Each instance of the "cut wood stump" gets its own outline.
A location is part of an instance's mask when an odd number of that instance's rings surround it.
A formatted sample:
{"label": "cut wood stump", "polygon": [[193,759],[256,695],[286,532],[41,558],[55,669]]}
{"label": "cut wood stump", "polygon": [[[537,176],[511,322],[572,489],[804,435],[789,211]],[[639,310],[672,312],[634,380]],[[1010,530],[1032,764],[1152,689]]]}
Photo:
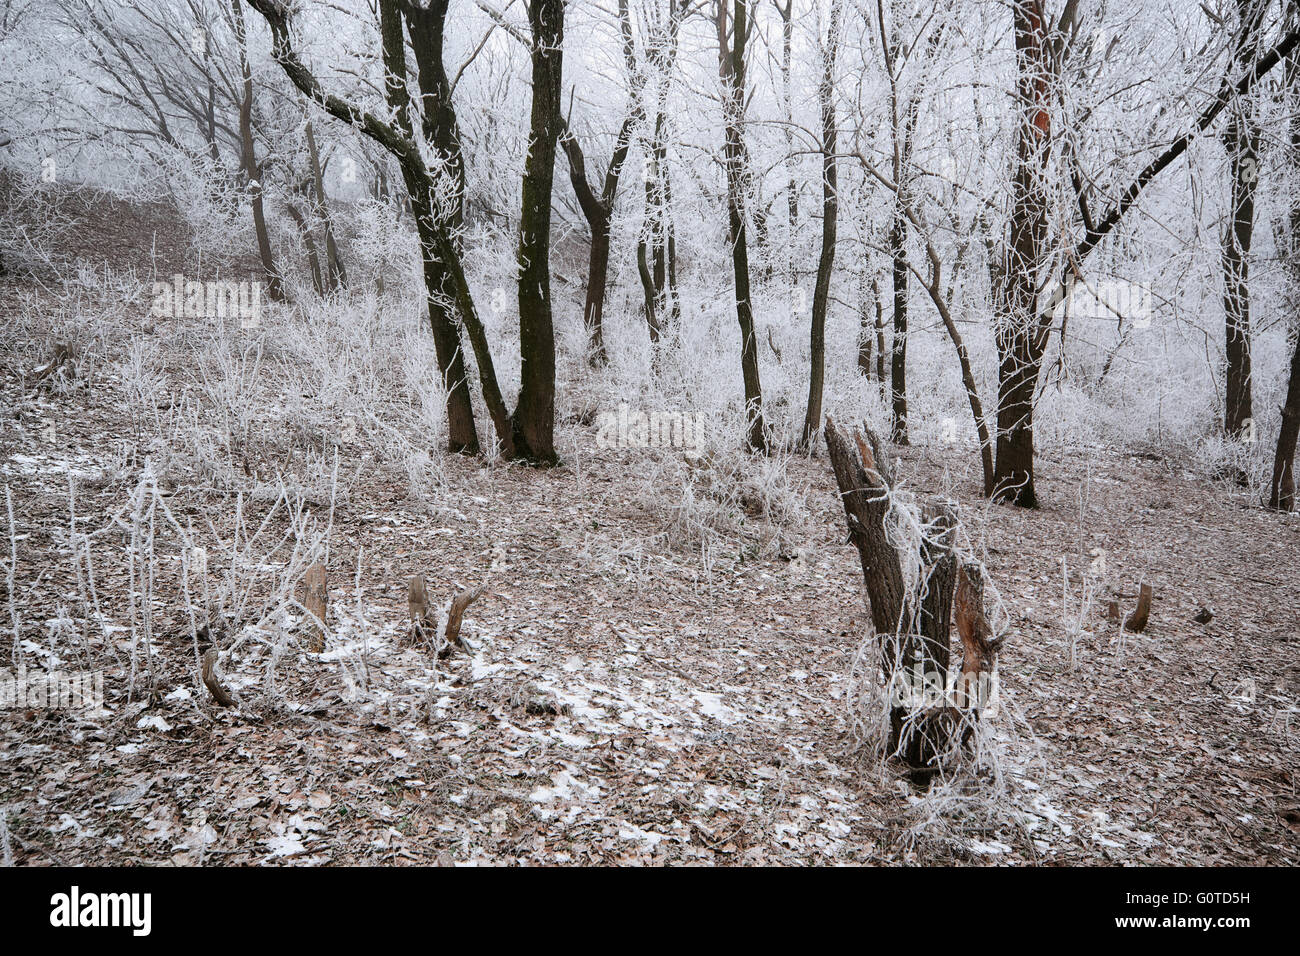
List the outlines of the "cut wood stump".
{"label": "cut wood stump", "polygon": [[304,574],[301,582],[299,602],[309,614],[305,632],[309,649],[317,654],[324,650],[324,627],[326,618],[328,599],[325,568],[321,563],[315,563],[309,567]]}
{"label": "cut wood stump", "polygon": [[1142,632],[1148,624],[1153,594],[1152,586],[1148,584],[1141,584],[1137,606],[1133,613],[1125,618],[1123,626],[1125,630],[1133,632]]}

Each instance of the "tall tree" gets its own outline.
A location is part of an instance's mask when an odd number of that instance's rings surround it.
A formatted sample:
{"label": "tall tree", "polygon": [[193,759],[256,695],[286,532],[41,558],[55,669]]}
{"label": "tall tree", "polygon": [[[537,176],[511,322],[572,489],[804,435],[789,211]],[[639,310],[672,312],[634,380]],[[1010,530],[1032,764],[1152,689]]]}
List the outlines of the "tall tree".
{"label": "tall tree", "polygon": [[591,231],[591,239],[584,311],[584,321],[588,338],[588,360],[593,365],[604,365],[607,361],[603,330],[603,314],[608,277],[612,213],[622,172],[630,149],[635,128],[644,118],[642,95],[647,75],[638,62],[628,0],[618,0],[618,11],[625,66],[628,79],[629,99],[624,118],[615,139],[612,153],[599,191],[592,187],[587,176],[585,158],[577,138],[566,122],[561,133],[560,143],[568,159],[571,182],[580,207]]}
{"label": "tall tree", "polygon": [[[1300,321],[1296,314],[1300,299],[1300,197],[1293,192],[1284,233],[1286,242],[1283,259],[1289,284],[1288,304],[1292,313],[1290,334],[1292,354],[1286,393],[1281,411],[1281,422],[1276,449],[1268,503],[1270,508],[1289,512],[1295,509],[1295,488],[1294,467],[1297,440],[1300,435]],[[1300,56],[1293,52],[1287,58],[1285,85],[1287,103],[1290,113],[1290,128],[1286,154],[1286,164],[1293,179],[1293,190],[1300,179]],[[1300,0],[1287,0],[1287,25],[1293,29],[1300,25]]]}
{"label": "tall tree", "polygon": [[532,42],[532,99],[528,150],[525,164],[518,255],[518,294],[522,364],[520,393],[513,421],[516,454],[546,465],[557,461],[554,445],[555,349],[551,300],[549,256],[553,177],[561,118],[564,0],[529,0],[528,11]]}
{"label": "tall tree", "polygon": [[820,427],[825,376],[825,325],[836,246],[838,210],[837,135],[834,95],[836,53],[839,40],[840,0],[831,0],[827,36],[822,50],[823,68],[818,90],[822,129],[821,145],[823,201],[822,238],[812,305],[810,340],[811,363],[809,381],[809,394],[801,441],[804,447],[811,447]]}
{"label": "tall tree", "polygon": [[[435,353],[446,392],[449,450],[456,453],[477,453],[478,442],[460,338],[452,318],[448,270],[443,251],[439,247],[439,232],[448,235],[459,252],[458,225],[463,185],[453,177],[436,181],[407,163],[400,164],[420,242],[428,312],[435,344]],[[397,132],[414,142],[414,124],[407,81],[406,43],[403,28],[403,12],[394,0],[381,0],[379,12],[385,74],[385,97],[393,114]],[[423,103],[425,138],[436,150],[438,143],[429,139],[430,125],[444,120],[444,114],[439,109],[441,92],[430,75],[441,70],[441,40],[447,0],[434,0],[434,6],[426,10],[416,7],[407,9],[407,25],[425,83],[432,87],[430,98]],[[447,205],[439,202],[439,193],[450,194]],[[453,123],[452,150],[459,154]]]}
{"label": "tall tree", "polygon": [[[1035,0],[1018,0],[1011,6],[1017,66],[1016,97],[1018,108],[1015,136],[1016,147],[1011,186],[1010,215],[1000,261],[992,264],[996,341],[999,358],[999,378],[994,496],[1027,507],[1037,506],[1033,477],[1033,406],[1046,338],[1039,334],[1038,292],[1047,254],[1048,175],[1051,145],[1051,111],[1057,63],[1040,3]],[[1066,13],[1072,16],[1074,1],[1070,0]]]}
{"label": "tall tree", "polygon": [[[563,0],[537,0],[531,11],[534,102],[530,127],[530,154],[525,169],[520,239],[521,360],[524,380],[515,414],[509,412],[500,391],[487,334],[465,275],[461,253],[445,213],[445,202],[428,202],[428,197],[446,198],[439,174],[430,169],[415,136],[326,90],[293,48],[291,10],[278,0],[248,0],[271,27],[274,57],[294,85],[327,112],[375,141],[397,160],[408,183],[408,196],[424,228],[420,239],[426,264],[435,259],[447,270],[448,283],[477,364],[482,394],[504,457],[542,464],[553,462],[554,348],[549,286],[549,238],[551,187],[559,124]],[[397,69],[399,14],[433,13],[441,21],[445,18],[446,4],[424,7],[412,0],[381,0],[381,28],[385,34],[386,74],[406,85],[406,64]],[[444,288],[426,267],[425,282],[429,298],[444,296]],[[438,105],[451,110],[449,95]],[[421,80],[422,94],[430,88]]]}
{"label": "tall tree", "polygon": [[746,102],[746,45],[751,27],[748,0],[733,0],[730,20],[726,0],[718,0],[717,23],[724,129],[724,161],[727,185],[728,235],[732,259],[736,310],[741,336],[741,360],[744,389],[748,447],[755,451],[766,451],[767,443],[762,406],[762,393],[750,285],[745,212],[749,176],[748,155],[744,139],[744,126]]}
{"label": "tall tree", "polygon": [[249,191],[257,244],[266,280],[268,296],[274,300],[283,299],[282,279],[274,263],[274,256],[269,237],[264,208],[261,168],[256,159],[252,120],[253,100],[253,82],[247,47],[246,27],[240,0],[230,0],[236,38],[239,46],[239,58],[242,92],[239,107],[239,128],[241,148],[241,165],[246,187]]}
{"label": "tall tree", "polygon": [[[1250,295],[1249,290],[1249,258],[1254,225],[1259,166],[1260,131],[1253,95],[1234,97],[1223,137],[1228,154],[1231,180],[1228,223],[1224,236],[1223,248],[1226,374],[1225,379],[1225,430],[1231,437],[1241,437],[1252,417]],[[1263,20],[1268,0],[1237,0],[1238,17],[1232,61],[1237,70],[1245,69],[1258,57]]]}

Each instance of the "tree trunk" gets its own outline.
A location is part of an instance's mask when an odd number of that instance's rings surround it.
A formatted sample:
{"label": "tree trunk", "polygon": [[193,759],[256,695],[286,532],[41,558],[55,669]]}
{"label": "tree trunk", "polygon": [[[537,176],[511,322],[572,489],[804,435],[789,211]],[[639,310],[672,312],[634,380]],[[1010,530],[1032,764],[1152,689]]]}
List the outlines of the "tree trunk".
{"label": "tree trunk", "polygon": [[908,273],[906,244],[907,224],[900,208],[896,208],[890,235],[891,269],[893,295],[893,336],[890,363],[891,420],[891,440],[896,444],[905,446],[909,444],[907,419],[906,362],[907,337]]}
{"label": "tree trunk", "polygon": [[[1231,217],[1225,234],[1223,251],[1225,326],[1225,431],[1230,437],[1239,438],[1245,434],[1252,418],[1251,343],[1249,280],[1249,258],[1255,214],[1255,196],[1258,181],[1260,130],[1253,112],[1253,99],[1238,98],[1232,110],[1224,137],[1229,156],[1231,181],[1230,200]],[[1257,0],[1238,0],[1240,15],[1238,43],[1233,57],[1237,65],[1244,69],[1254,59],[1265,5]]]}
{"label": "tree trunk", "polygon": [[1298,436],[1300,436],[1300,327],[1293,331],[1293,348],[1285,403],[1281,410],[1281,422],[1270,489],[1269,508],[1289,512],[1295,510],[1294,462]]}
{"label": "tree trunk", "polygon": [[342,286],[346,286],[346,273],[337,246],[324,183],[323,172],[312,124],[309,118],[305,124],[305,133],[308,149],[315,193],[315,211],[323,226],[325,242],[328,273],[327,288],[331,292]]}
{"label": "tree trunk", "polygon": [[[1286,398],[1281,411],[1281,421],[1270,488],[1269,508],[1289,512],[1295,509],[1294,459],[1300,428],[1300,324],[1292,314],[1292,354]],[[1300,171],[1300,95],[1300,56],[1292,54],[1287,59],[1284,81],[1291,116],[1288,163],[1293,171]],[[1293,312],[1300,293],[1300,199],[1293,199],[1288,218],[1284,261],[1290,287],[1289,303]],[[1287,25],[1293,29],[1300,24],[1300,0],[1288,0],[1286,9]]]}
{"label": "tree trunk", "polygon": [[[928,774],[938,769],[938,762],[963,736],[984,700],[948,697],[950,661],[949,631],[955,596],[959,598],[958,622],[963,644],[963,687],[968,687],[967,672],[975,679],[993,672],[998,646],[985,619],[982,604],[982,574],[977,566],[960,562],[954,550],[955,513],[949,503],[938,501],[926,504],[921,517],[927,530],[915,554],[900,553],[891,534],[891,479],[883,446],[870,430],[850,436],[837,428],[828,416],[825,432],[829,456],[846,515],[850,538],[859,553],[872,623],[880,642],[882,667],[891,693],[890,724],[887,752],[903,759],[912,769]],[[904,567],[919,565],[923,585],[916,594],[907,588]],[[927,699],[934,691],[944,695],[938,702]],[[898,690],[911,691],[900,700]]]}
{"label": "tree trunk", "polygon": [[606,294],[611,238],[610,214],[606,213],[591,224],[592,236],[589,258],[588,275],[584,312],[584,320],[588,335],[589,360],[592,365],[605,365],[608,360],[603,334],[603,310]]}
{"label": "tree trunk", "polygon": [[746,79],[745,56],[749,27],[748,0],[733,0],[731,42],[729,49],[727,34],[727,8],[725,0],[719,0],[718,25],[721,76],[723,81],[724,153],[727,178],[728,237],[731,246],[737,318],[741,334],[741,355],[749,449],[766,452],[766,432],[763,419],[761,385],[758,360],[758,349],[752,310],[744,205],[748,184],[748,162],[743,136]]}
{"label": "tree trunk", "polygon": [[[442,205],[437,202],[428,183],[415,175],[415,171],[402,164],[402,172],[407,189],[421,249],[427,306],[437,359],[446,394],[449,452],[477,454],[479,446],[460,334],[450,314],[455,296],[447,266],[439,246],[437,215]],[[406,84],[407,71],[401,11],[393,0],[384,0],[380,6],[386,80],[385,93],[399,129],[405,136],[413,136],[414,130]],[[422,74],[441,62],[441,29],[426,23],[418,26],[413,19],[409,25]],[[440,226],[444,231],[454,234],[455,219]],[[432,106],[426,99],[424,106],[426,119]],[[425,16],[437,16],[434,7]]]}
{"label": "tree trunk", "polygon": [[260,171],[255,156],[255,147],[252,128],[253,87],[251,70],[247,50],[247,34],[240,0],[232,0],[231,6],[237,40],[239,44],[242,91],[239,112],[239,125],[241,145],[241,166],[251,194],[251,204],[257,244],[265,275],[269,299],[280,301],[284,298],[281,277],[275,266],[265,215]]}
{"label": "tree trunk", "polygon": [[564,0],[532,0],[528,7],[532,41],[532,99],[529,145],[525,164],[518,259],[518,297],[520,321],[521,389],[513,420],[516,453],[539,464],[553,464],[558,460],[554,447],[555,349],[551,302],[549,261],[552,190],[557,143],[561,125],[561,97]]}
{"label": "tree trunk", "polygon": [[588,361],[591,366],[605,365],[608,359],[603,336],[603,308],[606,295],[611,237],[611,218],[621,174],[631,146],[632,133],[644,115],[644,107],[640,101],[646,84],[646,73],[638,68],[632,24],[628,0],[619,0],[618,10],[629,89],[629,103],[626,115],[617,135],[599,196],[587,180],[584,157],[577,139],[566,124],[560,135],[560,143],[569,161],[570,177],[577,198],[592,233],[584,310],[584,321],[588,338]]}
{"label": "tree trunk", "polygon": [[1020,106],[1008,241],[995,274],[994,300],[996,341],[999,355],[999,399],[993,497],[1025,507],[1037,507],[1033,469],[1033,405],[1046,339],[1038,324],[1037,297],[1039,277],[1045,257],[1048,204],[1046,186],[1050,147],[1048,102],[1049,50],[1039,7],[1025,0],[1018,0],[1012,9],[1017,59],[1017,98]]}
{"label": "tree trunk", "polygon": [[290,200],[286,202],[286,210],[297,226],[302,237],[307,254],[309,268],[312,278],[314,290],[318,296],[325,294],[324,280],[316,244],[311,230],[311,226],[306,217],[294,201]]}
{"label": "tree trunk", "polygon": [[[858,369],[860,374],[870,382],[873,372],[873,347],[875,339],[875,331],[872,318],[873,309],[877,306],[874,283],[868,284],[865,271],[859,277],[859,300]],[[871,268],[868,262],[867,269]]]}
{"label": "tree trunk", "polygon": [[801,442],[806,449],[811,447],[821,421],[825,372],[825,325],[837,235],[838,195],[836,156],[837,140],[834,88],[835,61],[838,38],[839,2],[832,0],[824,58],[824,69],[819,91],[822,125],[823,193],[823,217],[822,240],[812,305],[810,340],[811,361],[808,402]]}

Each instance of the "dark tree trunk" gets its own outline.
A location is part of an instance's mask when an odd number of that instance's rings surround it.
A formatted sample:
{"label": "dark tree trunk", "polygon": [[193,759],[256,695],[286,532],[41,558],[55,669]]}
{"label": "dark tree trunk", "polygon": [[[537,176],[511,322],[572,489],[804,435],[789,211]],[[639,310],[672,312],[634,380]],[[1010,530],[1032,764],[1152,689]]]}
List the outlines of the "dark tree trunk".
{"label": "dark tree trunk", "polygon": [[1269,508],[1289,512],[1295,510],[1295,494],[1294,463],[1298,437],[1300,433],[1300,327],[1293,331],[1293,348],[1285,403],[1281,410],[1281,422],[1270,489]]}
{"label": "dark tree trunk", "polygon": [[761,385],[758,360],[758,349],[752,310],[745,218],[745,202],[748,189],[748,159],[743,137],[746,77],[745,55],[749,29],[748,0],[733,0],[731,42],[728,46],[727,9],[725,0],[720,0],[718,18],[720,70],[723,81],[724,135],[724,154],[727,178],[728,238],[731,246],[737,318],[741,334],[741,354],[749,448],[754,451],[766,451],[766,431],[763,418]]}
{"label": "dark tree trunk", "polygon": [[[1230,203],[1231,217],[1225,234],[1223,251],[1225,326],[1225,431],[1230,437],[1240,438],[1246,433],[1252,416],[1251,341],[1249,278],[1249,258],[1255,215],[1255,197],[1258,179],[1260,130],[1253,112],[1252,99],[1238,98],[1232,110],[1225,134],[1225,144],[1229,153],[1231,184]],[[1265,5],[1257,0],[1237,0],[1240,13],[1239,33],[1234,58],[1237,66],[1244,68],[1254,59]]]}
{"label": "dark tree trunk", "polygon": [[[455,453],[476,454],[479,447],[460,335],[452,316],[455,293],[438,241],[438,229],[454,234],[456,213],[451,222],[434,222],[442,205],[435,201],[430,184],[403,163],[402,174],[409,194],[421,249],[428,311],[438,364],[446,392],[449,450]],[[384,0],[380,7],[386,79],[385,92],[400,132],[409,137],[414,135],[406,82],[405,42],[402,29],[402,13],[393,0]],[[435,5],[408,23],[422,76],[426,71],[441,70],[441,17],[445,16],[446,0],[435,0]],[[431,110],[442,120],[442,116],[426,96],[424,103],[426,134]],[[458,208],[460,192],[453,206]]]}
{"label": "dark tree trunk", "polygon": [[896,208],[890,235],[892,290],[893,294],[893,336],[890,360],[891,422],[891,439],[894,443],[905,446],[909,444],[907,420],[906,359],[908,332],[907,310],[908,306],[908,270],[906,245],[907,235],[907,222],[900,208]]}
{"label": "dark tree trunk", "polygon": [[1012,7],[1017,59],[1017,98],[1021,106],[1017,130],[1017,150],[1013,181],[1008,243],[994,276],[995,337],[999,355],[999,398],[993,496],[1026,507],[1037,507],[1033,468],[1033,405],[1046,337],[1038,322],[1037,293],[1047,233],[1047,178],[1050,119],[1048,108],[1049,54],[1046,31],[1036,4],[1020,0]]}
{"label": "dark tree trunk", "polygon": [[873,310],[879,307],[874,280],[869,284],[864,273],[859,278],[859,302],[858,369],[860,374],[870,382],[873,374],[873,348],[876,334],[872,316]]}
{"label": "dark tree trunk", "polygon": [[239,50],[242,92],[239,110],[239,124],[241,147],[241,164],[244,176],[251,193],[251,207],[259,253],[263,267],[269,298],[278,301],[284,298],[281,276],[276,268],[264,211],[262,175],[255,157],[255,148],[252,127],[253,89],[251,69],[247,51],[247,36],[241,0],[232,0],[231,7]]}
{"label": "dark tree trunk", "polygon": [[[1292,355],[1286,397],[1281,412],[1281,421],[1270,488],[1269,508],[1289,512],[1295,509],[1294,461],[1300,428],[1300,324],[1292,314]],[[1292,54],[1287,59],[1284,81],[1291,118],[1287,161],[1293,171],[1300,171],[1300,85],[1300,56]],[[1293,312],[1300,293],[1300,200],[1293,199],[1287,222],[1285,266],[1290,286],[1289,304]],[[1300,0],[1288,0],[1286,11],[1288,27],[1293,29],[1300,25]]]}
{"label": "dark tree trunk", "polygon": [[801,441],[805,448],[811,448],[821,422],[825,371],[825,325],[837,235],[838,195],[836,156],[837,148],[836,116],[834,102],[834,84],[835,62],[838,39],[839,3],[832,0],[824,58],[824,69],[819,91],[822,126],[823,190],[823,217],[822,240],[812,305],[810,340],[811,361],[808,402]]}
{"label": "dark tree trunk", "polygon": [[532,101],[528,153],[525,163],[518,258],[518,298],[520,319],[521,387],[513,422],[516,453],[542,465],[558,461],[554,446],[555,356],[549,264],[552,191],[557,142],[561,125],[562,52],[564,0],[532,0],[528,7],[532,42]]}
{"label": "dark tree trunk", "polygon": [[590,362],[594,365],[605,365],[608,360],[603,335],[603,310],[606,294],[611,238],[610,214],[606,213],[591,224],[592,236],[589,258],[587,287],[584,308],[584,319],[589,339]]}

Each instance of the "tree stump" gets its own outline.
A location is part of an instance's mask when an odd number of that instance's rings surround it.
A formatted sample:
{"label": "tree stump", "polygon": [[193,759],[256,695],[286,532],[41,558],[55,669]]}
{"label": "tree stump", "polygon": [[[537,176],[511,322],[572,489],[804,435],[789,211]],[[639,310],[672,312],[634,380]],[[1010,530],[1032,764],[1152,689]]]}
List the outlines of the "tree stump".
{"label": "tree stump", "polygon": [[324,650],[324,628],[326,617],[328,599],[325,568],[321,563],[315,563],[309,567],[302,578],[299,601],[311,617],[306,624],[306,631],[308,647],[312,652],[319,653]]}
{"label": "tree stump", "polygon": [[[891,477],[881,443],[869,427],[849,435],[836,427],[828,415],[825,432],[829,456],[844,507],[851,540],[859,552],[872,623],[880,640],[881,662],[891,694],[889,751],[917,771],[934,772],[941,757],[951,751],[958,728],[965,726],[964,740],[980,707],[986,702],[987,681],[992,678],[999,643],[994,637],[983,608],[983,573],[978,564],[961,560],[953,546],[958,514],[952,502],[934,501],[922,507],[923,532],[915,555],[901,553],[893,542],[905,536],[891,534]],[[960,687],[950,685],[950,625],[955,609],[962,650]],[[917,584],[909,587],[903,570],[914,565],[920,568]]]}

